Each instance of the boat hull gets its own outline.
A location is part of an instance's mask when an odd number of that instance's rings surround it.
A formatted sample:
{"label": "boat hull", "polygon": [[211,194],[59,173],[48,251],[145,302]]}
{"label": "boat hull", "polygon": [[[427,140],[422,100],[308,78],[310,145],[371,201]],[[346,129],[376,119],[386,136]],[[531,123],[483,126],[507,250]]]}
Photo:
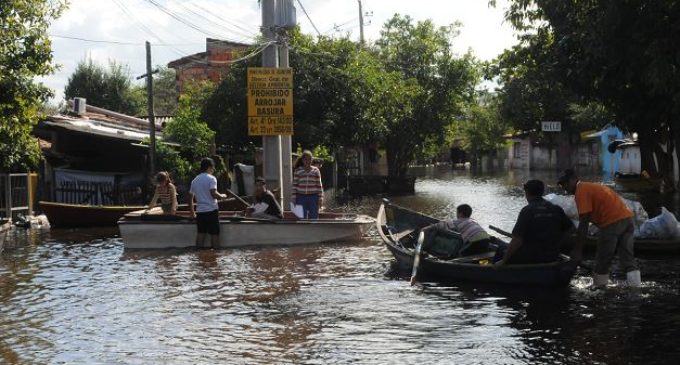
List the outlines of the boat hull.
{"label": "boat hull", "polygon": [[126,214],[133,211],[144,209],[144,207],[138,206],[96,206],[90,205],[68,204],[43,201],[39,202],[40,208],[47,217],[52,227],[61,228],[92,227],[115,226],[118,220]]}
{"label": "boat hull", "polygon": [[[374,224],[373,218],[366,216],[358,216],[353,220],[331,219],[309,220],[250,221],[246,220],[236,221],[225,219],[220,220],[220,248],[226,248],[256,246],[283,246],[346,241],[358,239]],[[123,218],[119,223],[119,229],[126,249],[157,249],[195,247],[196,235],[196,227],[194,222],[187,220],[173,222],[130,220]],[[208,238],[204,244],[209,245]]]}
{"label": "boat hull", "polygon": [[0,220],[0,252],[2,252],[5,245],[6,240],[8,239],[10,231],[12,227],[11,222],[8,220]]}
{"label": "boat hull", "polygon": [[[576,266],[572,264],[566,256],[562,256],[560,260],[555,262],[542,264],[496,266],[489,264],[483,265],[478,262],[457,262],[453,260],[442,260],[431,256],[421,257],[419,271],[423,275],[433,277],[446,281],[469,281],[489,283],[548,286],[556,287],[568,285],[576,271]],[[388,226],[386,207],[384,203],[380,208],[376,221],[378,231],[385,245],[395,258],[400,269],[411,270],[414,259],[414,249],[402,242],[406,238],[399,238],[399,232],[392,234],[391,229],[396,229],[402,231],[421,228],[437,220],[431,217],[399,207],[389,205],[391,216],[393,220]]]}

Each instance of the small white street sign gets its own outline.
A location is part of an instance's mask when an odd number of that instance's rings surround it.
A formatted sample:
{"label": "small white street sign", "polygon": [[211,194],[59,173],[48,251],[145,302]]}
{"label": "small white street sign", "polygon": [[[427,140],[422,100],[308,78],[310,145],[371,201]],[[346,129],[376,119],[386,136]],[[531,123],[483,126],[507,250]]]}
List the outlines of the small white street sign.
{"label": "small white street sign", "polygon": [[542,131],[547,132],[561,132],[561,122],[559,121],[543,121],[542,124]]}

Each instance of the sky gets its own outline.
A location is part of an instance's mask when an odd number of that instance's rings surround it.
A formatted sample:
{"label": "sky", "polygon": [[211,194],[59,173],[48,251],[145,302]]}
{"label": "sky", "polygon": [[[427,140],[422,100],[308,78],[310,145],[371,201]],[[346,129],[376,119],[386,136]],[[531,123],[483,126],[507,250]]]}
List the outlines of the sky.
{"label": "sky", "polygon": [[[40,80],[55,91],[55,102],[62,101],[64,88],[77,63],[87,58],[103,64],[113,61],[128,65],[131,76],[135,77],[145,73],[145,53],[144,40],[152,43],[152,63],[166,65],[170,61],[205,50],[206,37],[251,42],[258,33],[261,22],[261,13],[257,0],[69,0],[69,7],[50,27],[55,63],[60,66],[56,73]],[[462,23],[459,36],[452,41],[455,52],[462,54],[470,50],[481,60],[489,60],[516,43],[513,30],[502,16],[509,0],[499,0],[495,8],[488,6],[488,0],[362,0],[363,11],[370,14],[365,17],[365,38],[369,42],[378,38],[381,27],[395,13],[410,16],[416,20],[430,19],[437,25],[447,25],[456,22]],[[300,0],[312,21],[307,18],[296,0],[297,20],[304,33],[317,34],[313,25],[324,35],[350,35],[354,40],[359,38],[358,4],[356,0]],[[63,38],[71,37],[107,42],[94,42]]]}

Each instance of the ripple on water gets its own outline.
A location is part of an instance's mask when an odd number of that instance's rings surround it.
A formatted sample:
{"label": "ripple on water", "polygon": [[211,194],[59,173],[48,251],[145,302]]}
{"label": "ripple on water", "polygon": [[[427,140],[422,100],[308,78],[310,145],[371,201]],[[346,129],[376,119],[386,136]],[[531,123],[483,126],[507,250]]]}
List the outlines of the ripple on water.
{"label": "ripple on water", "polygon": [[[391,271],[392,259],[373,231],[366,240],[353,243],[273,249],[241,249],[218,251],[177,250],[166,252],[125,251],[117,232],[58,231],[25,237],[0,256],[0,364],[87,364],[342,363],[381,364],[386,363],[539,364],[624,363],[658,363],[678,356],[677,339],[680,333],[678,259],[662,257],[641,258],[645,284],[639,292],[624,290],[621,275],[615,272],[613,284],[604,290],[589,290],[590,279],[583,272],[568,288],[553,290],[456,283],[423,282],[411,288],[405,275]],[[433,171],[435,177],[419,179],[416,196],[394,197],[395,202],[440,217],[451,217],[457,204],[470,203],[479,222],[511,229],[517,212],[524,204],[520,184],[525,175],[472,177],[465,174]],[[368,198],[337,209],[374,214],[380,199]]]}

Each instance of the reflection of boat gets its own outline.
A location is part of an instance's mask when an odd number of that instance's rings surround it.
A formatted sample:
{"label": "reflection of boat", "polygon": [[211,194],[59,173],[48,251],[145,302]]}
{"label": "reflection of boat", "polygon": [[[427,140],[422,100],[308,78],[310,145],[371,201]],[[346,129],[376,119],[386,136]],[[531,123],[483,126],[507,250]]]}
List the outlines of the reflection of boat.
{"label": "reflection of boat", "polygon": [[[634,244],[635,253],[680,253],[680,239],[642,239],[636,238]],[[597,236],[589,236],[586,242],[587,245],[593,248],[597,246]]]}
{"label": "reflection of boat", "polygon": [[[220,211],[220,247],[224,248],[250,246],[279,246],[346,241],[360,238],[374,222],[374,218],[364,215],[333,213],[321,213],[318,220],[299,220],[288,211],[283,220],[267,220],[242,217],[232,212]],[[193,247],[195,243],[196,232],[195,223],[188,219],[188,212],[178,212],[177,216],[168,217],[143,215],[139,211],[125,215],[118,223],[125,248],[146,249]]]}
{"label": "reflection of boat", "polygon": [[[495,266],[489,262],[495,252],[489,252],[485,254],[468,256],[451,259],[442,259],[429,255],[421,258],[419,268],[421,272],[447,280],[463,280],[495,283],[556,286],[563,286],[569,283],[575,272],[576,267],[570,263],[567,256],[562,255],[560,261],[543,264]],[[376,223],[380,236],[387,247],[396,259],[401,268],[410,269],[413,265],[416,240],[412,231],[439,221],[434,218],[400,207],[386,203],[381,205],[378,214]],[[460,240],[459,236],[451,238]]]}
{"label": "reflection of boat", "polygon": [[[71,204],[43,201],[39,201],[40,208],[48,218],[51,226],[59,228],[88,227],[96,227],[115,226],[120,218],[126,214],[135,211],[145,209],[145,206],[109,206],[78,204]],[[239,200],[231,198],[224,201],[220,202],[220,209],[227,210],[241,210],[245,209],[245,205]],[[178,210],[186,210],[186,205],[180,205]]]}
{"label": "reflection of boat", "polygon": [[9,235],[10,230],[12,226],[10,221],[6,219],[0,219],[0,252],[2,252],[4,245],[5,241]]}

